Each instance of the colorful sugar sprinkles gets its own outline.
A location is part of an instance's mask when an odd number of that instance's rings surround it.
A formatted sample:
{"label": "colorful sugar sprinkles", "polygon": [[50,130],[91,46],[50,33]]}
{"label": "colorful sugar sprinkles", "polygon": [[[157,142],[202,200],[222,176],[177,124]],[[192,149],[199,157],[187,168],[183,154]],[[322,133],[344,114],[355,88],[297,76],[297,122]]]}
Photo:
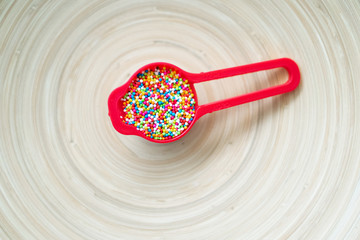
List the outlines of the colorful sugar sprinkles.
{"label": "colorful sugar sprinkles", "polygon": [[129,85],[128,91],[122,99],[125,123],[134,126],[148,137],[157,140],[166,140],[178,136],[189,127],[194,118],[195,112],[195,103],[194,94],[188,81],[180,76],[174,69],[162,68],[157,67],[153,69],[148,69],[138,74],[136,78]]}

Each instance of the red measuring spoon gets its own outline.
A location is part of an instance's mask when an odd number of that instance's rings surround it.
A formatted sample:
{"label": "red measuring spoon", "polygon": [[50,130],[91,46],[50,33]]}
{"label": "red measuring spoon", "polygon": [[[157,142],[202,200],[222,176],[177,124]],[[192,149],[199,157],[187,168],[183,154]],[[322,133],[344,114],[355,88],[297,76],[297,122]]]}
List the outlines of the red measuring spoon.
{"label": "red measuring spoon", "polygon": [[[144,66],[134,73],[126,83],[112,91],[108,100],[109,115],[115,129],[120,133],[127,135],[136,135],[144,138],[150,141],[160,143],[167,143],[175,141],[187,134],[191,128],[199,118],[208,113],[246,103],[281,94],[294,90],[298,85],[300,81],[300,74],[298,66],[293,60],[286,58],[280,58],[282,59],[277,59],[240,66],[218,70],[202,73],[189,73],[174,65],[168,63],[160,62],[151,63]],[[187,79],[194,95],[195,103],[195,114],[189,126],[179,135],[172,138],[161,140],[152,138],[145,135],[142,131],[138,130],[135,126],[124,123],[124,113],[122,99],[127,92],[130,84],[136,78],[138,74],[148,69],[154,69],[157,67],[175,70],[183,79]],[[194,84],[216,79],[224,78],[255,72],[273,69],[282,67],[288,71],[288,80],[283,84],[271,87],[242,95],[202,105],[198,105],[196,92]]]}

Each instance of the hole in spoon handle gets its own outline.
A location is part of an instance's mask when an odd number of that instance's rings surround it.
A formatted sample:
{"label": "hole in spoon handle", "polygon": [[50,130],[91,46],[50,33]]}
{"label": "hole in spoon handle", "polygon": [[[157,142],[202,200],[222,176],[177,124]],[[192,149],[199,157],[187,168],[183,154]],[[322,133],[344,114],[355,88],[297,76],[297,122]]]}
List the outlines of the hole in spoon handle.
{"label": "hole in spoon handle", "polygon": [[196,118],[199,118],[205,114],[242,104],[258,100],[277,95],[282,94],[294,90],[298,85],[300,81],[300,74],[299,69],[296,63],[292,60],[288,58],[283,58],[256,63],[230,68],[203,73],[195,74],[192,77],[192,82],[197,83],[223,78],[250,73],[267,70],[278,68],[285,68],[288,73],[288,80],[283,84],[263,89],[253,92],[231,98],[210,103],[199,106],[197,111]]}

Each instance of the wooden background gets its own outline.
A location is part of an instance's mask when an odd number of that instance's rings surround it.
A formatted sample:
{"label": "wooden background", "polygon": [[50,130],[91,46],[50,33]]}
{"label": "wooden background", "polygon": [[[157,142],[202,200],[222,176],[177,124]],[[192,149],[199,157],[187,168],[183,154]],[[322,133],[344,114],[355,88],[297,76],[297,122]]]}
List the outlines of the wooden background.
{"label": "wooden background", "polygon": [[[141,1],[1,0],[0,8],[0,239],[200,239],[360,239],[360,2],[356,0],[342,1],[295,0],[251,1]],[[170,62],[190,72],[202,72],[251,63],[288,56],[298,63],[302,76],[299,88],[291,93],[213,113],[203,117],[183,139],[170,144],[154,144],[138,137],[121,135],[114,130],[107,115],[107,98],[111,91],[125,82],[132,73],[145,64],[156,61]],[[283,70],[274,70],[196,85],[200,104],[241,94],[284,82],[287,75]]]}

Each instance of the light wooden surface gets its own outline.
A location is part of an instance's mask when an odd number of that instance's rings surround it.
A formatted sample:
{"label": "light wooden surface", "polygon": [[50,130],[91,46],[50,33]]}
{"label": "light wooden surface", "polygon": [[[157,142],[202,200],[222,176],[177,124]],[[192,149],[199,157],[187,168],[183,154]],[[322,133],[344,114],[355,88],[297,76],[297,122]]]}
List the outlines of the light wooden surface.
{"label": "light wooden surface", "polygon": [[[0,7],[0,239],[217,239],[360,239],[360,9],[359,1],[173,1],[21,1],[2,0]],[[288,56],[298,63],[302,75],[301,84],[295,92],[213,113],[202,118],[184,139],[170,144],[154,144],[138,137],[121,135],[114,130],[107,115],[107,97],[113,89],[125,82],[132,73],[144,64],[156,61],[170,62],[190,72],[201,72],[251,63]],[[285,71],[270,71],[196,85],[200,103],[222,99],[286,81]]]}

